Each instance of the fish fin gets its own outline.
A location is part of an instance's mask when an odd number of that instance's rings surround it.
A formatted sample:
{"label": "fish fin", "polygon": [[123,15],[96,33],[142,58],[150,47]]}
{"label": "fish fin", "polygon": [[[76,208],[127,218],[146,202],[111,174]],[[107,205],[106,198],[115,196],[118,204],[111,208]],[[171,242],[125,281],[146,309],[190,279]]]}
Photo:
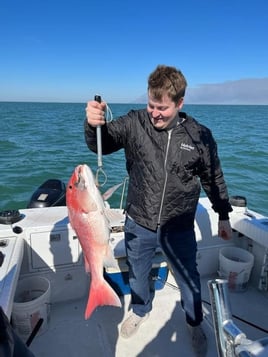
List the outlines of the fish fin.
{"label": "fish fin", "polygon": [[122,186],[123,182],[122,183],[115,185],[108,189],[102,196],[104,201],[108,200],[119,187]]}
{"label": "fish fin", "polygon": [[105,221],[106,224],[111,234],[112,229],[108,213],[110,209],[111,208],[104,208],[103,213]]}
{"label": "fish fin", "polygon": [[98,210],[98,206],[97,205],[94,201],[82,200],[81,199],[80,204],[82,209],[84,213],[88,213],[91,212],[96,211]]}
{"label": "fish fin", "polygon": [[118,296],[108,283],[107,284],[106,280],[102,279],[101,281],[97,283],[97,284],[91,281],[89,296],[86,309],[85,312],[85,319],[88,319],[96,308],[99,306],[102,306],[107,305],[121,307],[122,305],[120,300]]}

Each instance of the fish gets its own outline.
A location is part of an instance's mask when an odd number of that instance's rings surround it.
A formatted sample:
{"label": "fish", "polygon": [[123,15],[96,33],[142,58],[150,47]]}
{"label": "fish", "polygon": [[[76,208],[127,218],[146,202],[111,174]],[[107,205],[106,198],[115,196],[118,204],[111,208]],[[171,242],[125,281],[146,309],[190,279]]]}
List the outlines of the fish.
{"label": "fish", "polygon": [[88,298],[85,313],[85,319],[89,319],[92,314],[97,307],[107,305],[122,307],[121,302],[119,297],[109,284],[103,277],[103,266],[115,266],[115,259],[111,248],[109,244],[110,231],[109,222],[105,212],[106,209],[100,192],[95,183],[95,178],[89,166],[85,164],[76,166],[69,180],[66,190],[66,202],[68,213],[69,221],[79,240],[83,252],[86,272],[90,273],[90,284]]}

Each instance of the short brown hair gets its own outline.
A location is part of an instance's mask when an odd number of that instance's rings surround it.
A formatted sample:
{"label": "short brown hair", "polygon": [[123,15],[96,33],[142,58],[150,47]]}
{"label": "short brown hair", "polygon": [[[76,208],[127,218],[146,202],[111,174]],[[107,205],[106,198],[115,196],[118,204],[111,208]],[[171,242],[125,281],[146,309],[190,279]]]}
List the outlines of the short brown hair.
{"label": "short brown hair", "polygon": [[148,89],[153,97],[158,100],[161,100],[164,94],[167,94],[170,99],[175,102],[178,102],[180,98],[184,97],[187,84],[186,80],[184,76],[181,71],[174,67],[162,65],[158,65],[156,69],[151,73],[148,79]]}

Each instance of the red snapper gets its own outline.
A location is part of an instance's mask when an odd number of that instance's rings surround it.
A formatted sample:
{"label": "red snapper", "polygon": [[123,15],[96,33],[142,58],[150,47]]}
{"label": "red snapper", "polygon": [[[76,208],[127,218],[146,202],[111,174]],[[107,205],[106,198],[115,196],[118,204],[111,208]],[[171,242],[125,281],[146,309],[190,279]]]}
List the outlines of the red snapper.
{"label": "red snapper", "polygon": [[86,271],[91,275],[89,295],[85,315],[85,319],[89,318],[96,307],[106,305],[121,306],[120,300],[115,292],[103,277],[103,265],[114,265],[114,257],[108,242],[110,233],[109,224],[108,220],[105,214],[105,209],[103,199],[98,189],[95,184],[94,176],[90,168],[86,165],[78,165],[75,169],[70,179],[67,187],[66,198],[69,220],[72,227],[77,235],[83,251]]}

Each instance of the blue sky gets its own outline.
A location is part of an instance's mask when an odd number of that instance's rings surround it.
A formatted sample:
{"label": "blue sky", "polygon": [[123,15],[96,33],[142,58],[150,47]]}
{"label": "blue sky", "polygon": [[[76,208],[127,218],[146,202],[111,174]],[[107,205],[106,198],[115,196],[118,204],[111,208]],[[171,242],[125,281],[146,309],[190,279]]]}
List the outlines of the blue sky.
{"label": "blue sky", "polygon": [[142,0],[128,1],[104,0],[100,1],[84,0],[23,0],[0,0],[0,101],[47,101],[84,102],[92,98],[98,92],[109,102],[132,102],[146,93],[147,79],[150,72],[159,64],[173,65],[181,69],[187,78],[189,91],[193,95],[210,87],[210,96],[216,93],[213,88],[226,88],[226,83],[243,83],[244,79],[252,79],[258,88],[257,80],[263,80],[268,89],[268,53],[267,38],[268,16],[268,0],[249,1],[245,0]]}

